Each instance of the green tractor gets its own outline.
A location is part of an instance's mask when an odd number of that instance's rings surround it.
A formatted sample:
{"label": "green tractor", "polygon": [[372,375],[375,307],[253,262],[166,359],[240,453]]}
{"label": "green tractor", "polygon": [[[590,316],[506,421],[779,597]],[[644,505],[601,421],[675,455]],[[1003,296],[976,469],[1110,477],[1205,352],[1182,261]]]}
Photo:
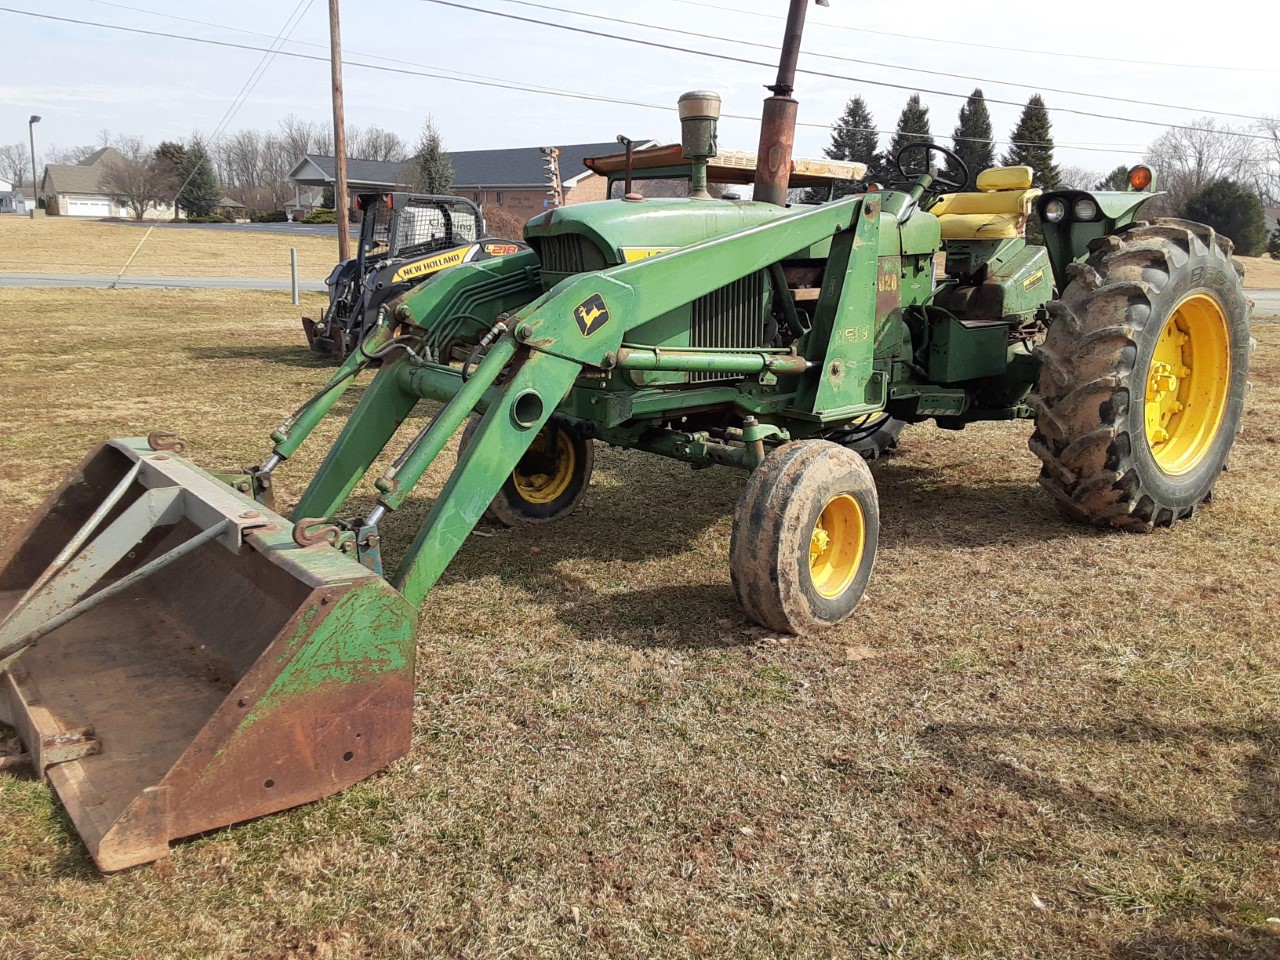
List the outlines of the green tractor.
{"label": "green tractor", "polygon": [[[108,871],[164,856],[169,841],[329,795],[377,771],[409,750],[414,704],[415,617],[433,586],[485,514],[503,524],[542,524],[567,515],[585,496],[598,443],[746,473],[733,521],[729,573],[746,617],[772,630],[802,633],[838,625],[859,604],[877,556],[880,505],[867,461],[828,436],[877,416],[956,429],[984,420],[1031,420],[1042,483],[1073,520],[1139,532],[1184,519],[1210,498],[1240,425],[1250,353],[1249,310],[1229,242],[1201,224],[1135,218],[1151,194],[1148,171],[1134,169],[1131,192],[1037,192],[1026,167],[981,172],[971,194],[899,157],[905,176],[891,187],[812,206],[786,203],[796,106],[791,91],[805,0],[793,0],[780,76],[765,104],[753,200],[712,199],[705,187],[720,101],[713,93],[689,93],[679,99],[689,197],[629,197],[550,210],[526,226],[527,250],[446,269],[389,304],[331,380],[273,433],[272,455],[260,466],[221,475],[197,468],[167,434],[105,443],[53,496],[0,562],[0,716],[16,727],[36,769],[51,781],[98,864]],[[287,516],[270,507],[271,480],[363,370],[376,372],[303,496]],[[394,570],[383,568],[382,533],[461,430],[457,462]],[[427,400],[435,414],[374,481],[377,505],[357,517],[343,506],[405,421]],[[1034,209],[1047,242],[1028,245],[1023,232]]]}

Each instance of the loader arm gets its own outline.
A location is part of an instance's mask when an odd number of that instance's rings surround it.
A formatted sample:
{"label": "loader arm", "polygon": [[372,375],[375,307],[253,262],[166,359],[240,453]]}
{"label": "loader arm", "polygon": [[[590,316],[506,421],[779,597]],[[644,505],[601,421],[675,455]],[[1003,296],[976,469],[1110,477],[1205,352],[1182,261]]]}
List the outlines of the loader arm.
{"label": "loader arm", "polygon": [[[604,370],[615,366],[627,332],[722,287],[854,227],[863,199],[854,197],[643,260],[568,278],[505,320],[485,358],[464,381],[452,368],[404,355],[384,365],[294,514],[295,518],[331,516],[400,424],[422,397],[446,401],[446,405],[376,483],[380,498],[359,536],[377,536],[376,526],[386,512],[398,509],[455,432],[481,405],[487,406],[473,440],[464,451],[391,581],[412,604],[420,605],[538,434],[586,367]],[[399,310],[402,321],[430,331],[441,323],[439,287],[434,285],[409,293]],[[460,268],[447,282],[464,288],[474,275]],[[844,297],[843,287],[833,289],[831,297]],[[412,376],[425,370],[437,376]]]}

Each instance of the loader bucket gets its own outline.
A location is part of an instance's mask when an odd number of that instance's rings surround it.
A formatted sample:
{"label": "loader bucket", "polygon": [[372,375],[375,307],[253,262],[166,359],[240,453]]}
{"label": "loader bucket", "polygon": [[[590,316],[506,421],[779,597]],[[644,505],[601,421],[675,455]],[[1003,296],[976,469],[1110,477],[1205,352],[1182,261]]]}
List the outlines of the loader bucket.
{"label": "loader bucket", "polygon": [[334,793],[389,765],[409,748],[413,705],[414,610],[387,582],[326,543],[301,548],[292,540],[292,524],[171,452],[153,451],[146,440],[113,440],[92,453],[0,558],[0,720],[15,727],[37,773],[49,779],[100,869],[112,871],[164,857],[170,841],[302,804]]}

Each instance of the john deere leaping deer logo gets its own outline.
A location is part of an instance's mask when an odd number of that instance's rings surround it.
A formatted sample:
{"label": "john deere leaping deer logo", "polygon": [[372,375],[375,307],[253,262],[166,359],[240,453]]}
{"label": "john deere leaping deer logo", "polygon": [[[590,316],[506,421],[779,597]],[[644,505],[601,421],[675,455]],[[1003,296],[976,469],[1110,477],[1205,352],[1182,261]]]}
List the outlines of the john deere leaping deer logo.
{"label": "john deere leaping deer logo", "polygon": [[584,336],[589,336],[594,333],[608,322],[610,314],[606,304],[600,294],[594,294],[574,309],[574,316],[581,331]]}

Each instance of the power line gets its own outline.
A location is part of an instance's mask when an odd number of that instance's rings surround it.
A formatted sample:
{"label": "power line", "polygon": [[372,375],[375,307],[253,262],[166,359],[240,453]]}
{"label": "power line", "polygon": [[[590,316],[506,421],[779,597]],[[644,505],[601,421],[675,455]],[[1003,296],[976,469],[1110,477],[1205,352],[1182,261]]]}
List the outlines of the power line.
{"label": "power line", "polygon": [[[676,108],[669,105],[546,87],[533,87],[496,78],[468,79],[422,70],[383,66],[344,59],[344,65],[364,69],[533,94],[671,112]],[[239,50],[266,52],[269,48],[234,42],[33,12],[0,6],[0,11],[36,18],[148,36],[174,39]],[[1023,146],[1052,146],[1056,149],[1063,149],[1114,154],[1134,151],[1106,146],[972,138],[947,137],[946,139]],[[329,57],[281,49],[274,52],[279,56],[328,64]],[[759,116],[725,113],[724,118],[759,123]],[[798,122],[798,126],[829,131],[832,125],[812,122]],[[873,130],[880,135],[894,135],[895,130]],[[204,24],[222,29],[237,29],[214,24]]]}
{"label": "power line", "polygon": [[[777,65],[771,63],[627,36],[622,36],[570,25],[550,22],[446,0],[420,0],[428,3],[590,36],[753,66],[771,68]],[[966,101],[969,95],[840,74],[798,67],[796,72],[820,77],[952,98]],[[1217,133],[1221,132],[1205,128],[1088,111],[1070,107],[1045,107],[1046,111],[1166,128],[1197,132]],[[1025,106],[1019,102],[993,98],[984,98],[985,102],[1020,107]],[[1272,137],[1241,132],[1234,134],[1243,138],[1271,141]]]}
{"label": "power line", "polygon": [[[907,72],[1046,92],[1106,101],[1256,121],[1268,119],[1260,116],[1102,94],[1098,94],[1064,88],[982,77],[926,68],[902,66],[886,62],[804,50],[807,56]],[[706,33],[613,17],[526,0],[502,0],[502,2],[634,27],[638,27],[695,38],[707,38]],[[736,45],[778,51],[780,47],[767,43],[717,36],[716,39]]]}
{"label": "power line", "polygon": [[[822,27],[892,38],[1028,54],[1036,56],[1045,56],[1164,68],[1206,70],[1233,72],[1278,73],[1280,69],[1275,68],[1176,63],[1063,52],[1059,51],[1013,47],[884,31],[831,23]],[[737,8],[696,0],[670,0],[678,3],[707,8],[743,15],[779,20],[786,20],[782,16]]]}
{"label": "power line", "polygon": [[[113,2],[109,0],[87,0],[93,3],[114,8],[161,17],[166,19],[208,27],[219,30],[267,39],[273,39],[273,35],[233,26],[179,16],[160,11]],[[349,50],[344,47],[344,51],[356,55],[385,62],[440,70],[460,76],[488,80],[501,80],[486,75],[471,73],[443,67],[436,67],[418,62],[400,59],[353,49]],[[285,37],[288,43],[310,47],[327,51],[330,46],[326,43],[319,43]],[[204,38],[164,34],[181,39],[200,40]],[[558,89],[535,84],[530,85],[538,89],[551,90]],[[344,58],[344,64],[351,63]],[[359,63],[350,65],[363,66]]]}

